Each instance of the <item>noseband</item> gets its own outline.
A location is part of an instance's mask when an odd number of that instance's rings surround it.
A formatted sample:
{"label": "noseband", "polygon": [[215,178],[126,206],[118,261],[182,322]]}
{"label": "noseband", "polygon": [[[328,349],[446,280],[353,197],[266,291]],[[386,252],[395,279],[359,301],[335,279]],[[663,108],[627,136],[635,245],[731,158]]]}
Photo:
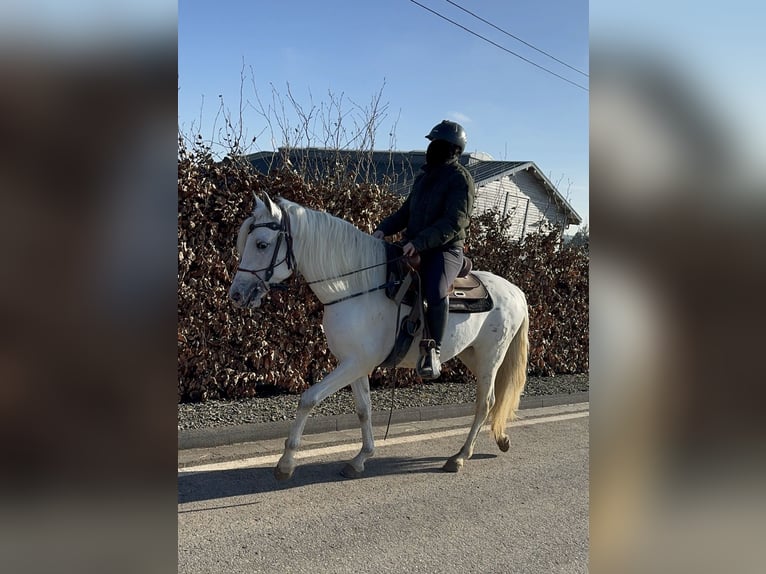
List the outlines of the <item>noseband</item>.
{"label": "noseband", "polygon": [[[280,204],[279,208],[282,214],[282,218],[281,223],[273,222],[258,224],[251,224],[249,228],[248,234],[257,228],[264,227],[279,232],[270,264],[267,267],[255,270],[237,267],[237,271],[241,271],[253,274],[268,288],[287,288],[279,284],[270,284],[268,283],[272,276],[276,267],[286,262],[289,270],[292,270],[295,266],[295,259],[293,249],[293,240],[290,227],[290,219],[285,209]],[[280,262],[276,262],[282,242],[284,236],[287,248],[285,257]],[[265,271],[265,278],[261,278],[257,273]]]}

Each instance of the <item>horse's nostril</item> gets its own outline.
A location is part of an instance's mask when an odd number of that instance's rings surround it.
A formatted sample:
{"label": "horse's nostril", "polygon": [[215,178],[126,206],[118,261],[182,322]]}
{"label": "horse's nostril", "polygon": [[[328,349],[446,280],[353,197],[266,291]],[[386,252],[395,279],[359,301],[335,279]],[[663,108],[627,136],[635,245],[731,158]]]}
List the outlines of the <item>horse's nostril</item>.
{"label": "horse's nostril", "polygon": [[230,296],[233,301],[238,302],[239,302],[241,298],[241,294],[239,292],[235,291]]}

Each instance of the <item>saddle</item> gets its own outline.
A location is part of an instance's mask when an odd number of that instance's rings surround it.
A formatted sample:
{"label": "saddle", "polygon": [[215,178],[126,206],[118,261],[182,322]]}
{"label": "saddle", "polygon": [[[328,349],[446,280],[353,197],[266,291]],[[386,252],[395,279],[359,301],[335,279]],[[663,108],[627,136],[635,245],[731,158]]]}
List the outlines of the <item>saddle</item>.
{"label": "saddle", "polygon": [[[389,299],[393,300],[400,309],[402,304],[412,307],[410,313],[399,324],[394,346],[389,355],[379,366],[384,367],[396,366],[406,355],[414,339],[423,329],[423,318],[426,304],[422,296],[420,277],[418,273],[420,258],[401,259],[401,247],[394,244],[387,244],[387,258],[389,262],[387,269],[388,285],[385,292]],[[467,313],[486,312],[492,309],[493,302],[486,288],[478,276],[472,273],[472,261],[464,255],[462,267],[455,281],[450,287],[448,295],[450,313]],[[427,344],[427,339],[421,342]]]}
{"label": "saddle", "polygon": [[[473,264],[470,258],[464,256],[461,269],[456,279],[450,287],[448,294],[450,312],[463,313],[485,312],[492,309],[493,303],[486,288],[477,275],[472,273]],[[388,261],[387,274],[389,286],[385,291],[388,297],[398,303],[402,303],[412,307],[420,297],[418,288],[420,281],[416,276],[420,266],[420,256],[408,260],[400,259],[401,250],[397,245],[387,244],[388,254]]]}

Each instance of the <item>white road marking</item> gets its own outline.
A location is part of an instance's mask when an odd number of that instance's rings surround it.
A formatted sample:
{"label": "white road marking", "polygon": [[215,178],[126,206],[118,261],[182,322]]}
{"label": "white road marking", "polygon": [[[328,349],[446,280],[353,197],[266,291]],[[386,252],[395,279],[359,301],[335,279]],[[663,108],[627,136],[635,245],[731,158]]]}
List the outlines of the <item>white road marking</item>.
{"label": "white road marking", "polygon": [[[178,469],[178,473],[184,475],[197,473],[267,466],[274,465],[280,458],[282,454],[274,454],[246,458],[237,460],[191,466]],[[385,447],[467,434],[469,428],[456,428],[448,430],[390,438],[386,440],[376,441],[376,452]],[[359,451],[360,445],[356,443],[351,443],[303,450],[297,452],[295,456],[296,460],[300,460],[313,457]],[[511,427],[526,426],[585,417],[589,416],[589,411],[578,412],[538,417],[530,419],[517,420],[507,425]]]}

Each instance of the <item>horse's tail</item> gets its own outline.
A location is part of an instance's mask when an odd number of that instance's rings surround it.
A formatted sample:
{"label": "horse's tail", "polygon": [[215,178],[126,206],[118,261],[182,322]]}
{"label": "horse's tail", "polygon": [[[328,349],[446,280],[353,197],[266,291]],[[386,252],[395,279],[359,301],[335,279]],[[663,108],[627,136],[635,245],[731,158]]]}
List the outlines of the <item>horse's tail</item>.
{"label": "horse's tail", "polygon": [[522,323],[514,336],[496,376],[495,383],[495,402],[489,413],[492,434],[499,447],[504,451],[508,450],[509,440],[505,432],[506,423],[515,419],[521,395],[526,382],[528,351],[528,339],[529,319],[526,313]]}

